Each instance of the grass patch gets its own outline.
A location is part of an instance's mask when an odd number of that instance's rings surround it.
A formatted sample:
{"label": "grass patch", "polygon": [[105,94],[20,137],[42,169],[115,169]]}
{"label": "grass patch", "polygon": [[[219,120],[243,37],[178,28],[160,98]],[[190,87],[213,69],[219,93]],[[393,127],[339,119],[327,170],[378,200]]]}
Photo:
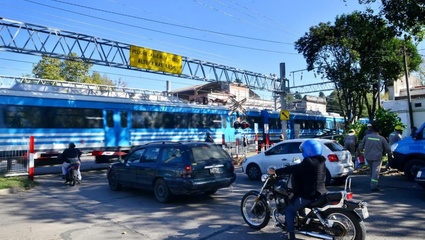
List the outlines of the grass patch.
{"label": "grass patch", "polygon": [[27,190],[34,187],[35,183],[26,176],[18,176],[12,177],[0,176],[0,189],[5,189],[14,188],[25,189]]}

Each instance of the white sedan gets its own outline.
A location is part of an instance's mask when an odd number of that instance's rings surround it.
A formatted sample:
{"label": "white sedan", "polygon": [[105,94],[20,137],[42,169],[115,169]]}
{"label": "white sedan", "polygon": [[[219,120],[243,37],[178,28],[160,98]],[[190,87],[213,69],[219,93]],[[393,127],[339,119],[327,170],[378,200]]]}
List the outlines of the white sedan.
{"label": "white sedan", "polygon": [[[289,140],[285,140],[278,143],[264,152],[251,156],[246,158],[242,164],[242,170],[251,180],[259,180],[262,174],[267,173],[267,168],[271,166],[278,168],[282,167],[286,165],[291,165],[299,163],[303,158],[302,154],[299,148],[302,142],[309,139],[293,139]],[[322,143],[322,154],[326,159],[326,166],[327,170],[326,175],[326,184],[330,184],[331,180],[333,179],[339,182],[343,182],[346,178],[348,176],[353,173],[354,166],[350,152],[344,149],[342,145],[333,140],[323,139],[314,139]]]}

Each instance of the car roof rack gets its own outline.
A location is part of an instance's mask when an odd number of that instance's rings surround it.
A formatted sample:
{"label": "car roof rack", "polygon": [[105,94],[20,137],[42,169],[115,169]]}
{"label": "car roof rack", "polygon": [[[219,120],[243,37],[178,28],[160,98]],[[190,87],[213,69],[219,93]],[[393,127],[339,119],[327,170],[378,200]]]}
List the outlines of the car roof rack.
{"label": "car roof rack", "polygon": [[145,145],[160,144],[183,144],[179,141],[155,141],[147,143]]}

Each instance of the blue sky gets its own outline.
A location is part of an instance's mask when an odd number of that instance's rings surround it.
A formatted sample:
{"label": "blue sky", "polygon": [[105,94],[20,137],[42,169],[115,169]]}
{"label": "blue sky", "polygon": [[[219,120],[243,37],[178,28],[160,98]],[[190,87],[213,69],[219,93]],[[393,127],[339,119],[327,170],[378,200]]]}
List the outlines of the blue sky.
{"label": "blue sky", "polygon": [[[313,72],[299,71],[306,68],[305,59],[294,50],[294,42],[308,32],[309,28],[323,22],[334,22],[336,16],[353,12],[355,10],[364,10],[365,6],[358,5],[356,0],[284,0],[89,0],[3,0],[0,10],[0,17],[86,34],[171,53],[264,74],[279,74],[279,63],[286,62],[286,76],[290,81],[290,86],[323,82],[321,78],[315,78]],[[107,75],[114,80],[122,79],[130,87],[154,90],[165,90],[167,80],[171,80],[171,89],[178,89],[201,83],[193,80],[166,77],[156,74],[150,74],[134,71],[95,66],[93,69]],[[14,76],[31,73],[32,66],[39,61],[40,57],[4,52],[0,52],[0,74]],[[263,93],[266,98],[268,93]]]}

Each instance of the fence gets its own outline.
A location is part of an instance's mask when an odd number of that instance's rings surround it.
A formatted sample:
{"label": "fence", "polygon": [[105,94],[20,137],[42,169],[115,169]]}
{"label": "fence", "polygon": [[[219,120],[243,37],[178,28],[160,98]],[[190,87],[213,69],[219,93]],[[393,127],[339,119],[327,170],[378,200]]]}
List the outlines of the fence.
{"label": "fence", "polygon": [[11,176],[28,175],[29,165],[29,138],[24,141],[23,145],[18,147],[18,149],[27,149],[25,150],[0,150],[0,175]]}

